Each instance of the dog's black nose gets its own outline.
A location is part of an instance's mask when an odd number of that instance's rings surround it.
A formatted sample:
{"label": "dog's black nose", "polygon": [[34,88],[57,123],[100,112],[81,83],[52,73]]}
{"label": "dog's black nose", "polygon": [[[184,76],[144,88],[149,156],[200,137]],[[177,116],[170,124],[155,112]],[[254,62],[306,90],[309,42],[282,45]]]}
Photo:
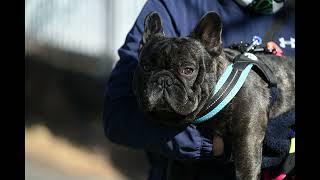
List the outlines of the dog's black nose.
{"label": "dog's black nose", "polygon": [[163,76],[159,77],[158,81],[158,85],[163,86],[161,87],[171,86],[173,83],[172,79],[168,76]]}

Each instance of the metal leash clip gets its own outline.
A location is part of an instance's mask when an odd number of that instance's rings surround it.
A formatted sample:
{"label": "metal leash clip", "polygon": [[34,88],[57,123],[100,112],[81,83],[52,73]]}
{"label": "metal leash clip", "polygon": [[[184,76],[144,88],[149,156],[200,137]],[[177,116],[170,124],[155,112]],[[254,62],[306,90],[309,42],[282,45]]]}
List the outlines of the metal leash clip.
{"label": "metal leash clip", "polygon": [[[258,46],[262,44],[262,39],[260,37],[256,36],[254,36],[252,40],[252,42],[249,46],[248,48],[247,46],[246,52],[255,51],[257,51],[256,48]],[[259,50],[262,49],[264,52],[264,50],[265,49],[261,48],[260,47],[258,51],[261,51]]]}

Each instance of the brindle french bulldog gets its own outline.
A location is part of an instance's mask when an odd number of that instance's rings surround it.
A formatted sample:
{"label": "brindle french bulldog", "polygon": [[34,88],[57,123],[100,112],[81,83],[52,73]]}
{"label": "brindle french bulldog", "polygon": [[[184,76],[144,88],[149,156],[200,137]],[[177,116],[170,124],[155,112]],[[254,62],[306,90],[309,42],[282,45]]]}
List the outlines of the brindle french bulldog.
{"label": "brindle french bulldog", "polygon": [[[194,122],[199,113],[208,106],[211,94],[219,78],[236,55],[241,52],[223,48],[221,40],[222,24],[219,15],[214,12],[207,13],[196,26],[189,36],[169,38],[165,36],[160,16],[156,12],[152,12],[145,19],[145,26],[139,54],[139,62],[134,75],[133,90],[142,109],[148,116],[162,124],[170,126],[178,126]],[[227,106],[209,121],[197,126],[209,127],[215,137],[220,137],[225,140],[230,140],[232,145],[232,154],[234,159],[235,175],[237,180],[258,180],[260,177],[262,157],[262,145],[268,120],[281,114],[295,109],[295,60],[288,57],[281,57],[268,54],[257,54],[258,59],[268,65],[276,79],[279,92],[277,100],[269,108],[270,100],[270,90],[265,80],[255,71],[251,70],[248,76],[240,90]],[[193,177],[184,177],[192,168],[185,170],[181,173],[174,173],[172,169],[182,169],[172,167],[167,179],[197,179]],[[223,142],[218,138],[213,141],[223,151]],[[220,156],[222,152],[213,152]],[[216,122],[213,126],[211,122]],[[175,164],[181,165],[181,162]]]}

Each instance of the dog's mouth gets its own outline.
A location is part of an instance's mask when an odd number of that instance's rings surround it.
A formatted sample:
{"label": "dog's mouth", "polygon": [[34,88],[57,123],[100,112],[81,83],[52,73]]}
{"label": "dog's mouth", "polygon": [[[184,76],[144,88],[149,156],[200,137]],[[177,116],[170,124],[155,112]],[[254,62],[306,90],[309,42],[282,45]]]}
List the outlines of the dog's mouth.
{"label": "dog's mouth", "polygon": [[163,111],[174,112],[185,116],[191,113],[196,109],[198,102],[197,96],[193,93],[191,92],[187,92],[187,91],[182,84],[176,83],[169,87],[158,87],[158,85],[157,84],[153,84],[147,88],[146,94],[143,95],[149,111]]}
{"label": "dog's mouth", "polygon": [[149,81],[145,87],[140,89],[145,89],[140,95],[140,102],[146,114],[153,119],[160,122],[160,123],[174,125],[186,123],[186,117],[192,113],[196,109],[198,105],[199,95],[192,91],[192,88],[188,88],[187,85],[182,82],[177,78],[175,78],[172,74],[167,72],[163,72],[149,79]]}
{"label": "dog's mouth", "polygon": [[165,125],[175,126],[178,125],[183,124],[183,122],[185,118],[185,116],[176,112],[168,102],[165,97],[162,97],[152,108],[148,107],[150,108],[146,111],[145,112],[150,118]]}

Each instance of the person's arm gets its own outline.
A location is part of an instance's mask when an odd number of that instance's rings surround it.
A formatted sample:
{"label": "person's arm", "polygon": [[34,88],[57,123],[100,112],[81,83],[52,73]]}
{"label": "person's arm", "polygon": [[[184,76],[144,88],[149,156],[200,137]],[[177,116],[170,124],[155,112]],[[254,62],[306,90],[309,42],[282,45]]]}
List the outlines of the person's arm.
{"label": "person's arm", "polygon": [[144,26],[144,18],[152,11],[157,11],[161,16],[164,26],[164,30],[167,36],[175,36],[175,30],[172,24],[170,16],[163,5],[161,1],[152,0],[147,2],[138,17],[133,27],[127,36],[124,44],[118,51],[120,58],[112,72],[106,88],[104,113],[103,114],[104,129],[106,137],[111,141],[115,143],[131,147],[159,153],[169,158],[180,159],[191,159],[207,158],[211,157],[212,151],[212,138],[209,134],[207,137],[202,136],[195,125],[191,125],[177,129],[165,127],[155,123],[145,118],[141,110],[139,110],[138,105],[132,91],[132,80],[133,74],[138,62],[138,48]]}

